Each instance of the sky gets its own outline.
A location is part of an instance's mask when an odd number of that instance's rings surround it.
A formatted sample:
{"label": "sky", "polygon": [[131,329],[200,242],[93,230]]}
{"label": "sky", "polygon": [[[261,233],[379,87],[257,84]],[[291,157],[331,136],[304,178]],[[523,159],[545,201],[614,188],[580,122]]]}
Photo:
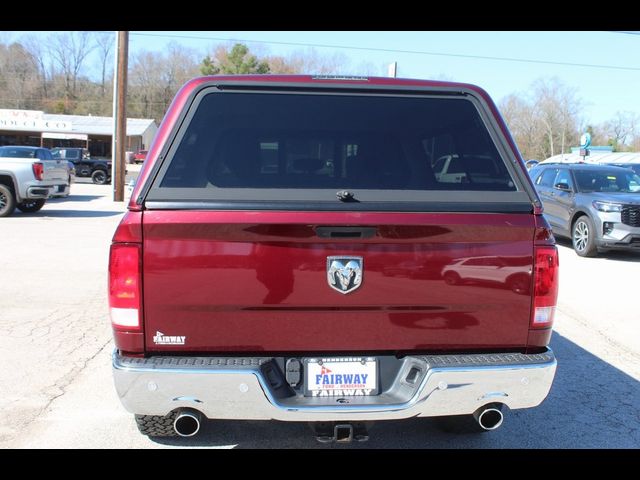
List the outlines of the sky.
{"label": "sky", "polygon": [[[345,74],[356,74],[363,70],[386,76],[389,63],[398,62],[397,76],[407,78],[442,79],[476,84],[487,90],[496,103],[511,93],[525,94],[535,80],[541,77],[557,77],[566,85],[574,88],[584,104],[583,113],[585,124],[597,124],[610,119],[619,111],[629,111],[640,114],[640,32],[574,31],[510,32],[506,31],[494,32],[488,31],[388,32],[240,31],[178,32],[130,31],[130,57],[143,50],[164,51],[169,43],[173,42],[205,52],[213,51],[216,45],[233,41],[242,41],[263,54],[281,55],[312,48],[319,54],[329,56],[339,53],[345,61]],[[21,32],[9,32],[0,40],[19,39]],[[37,32],[44,39],[47,32]]]}

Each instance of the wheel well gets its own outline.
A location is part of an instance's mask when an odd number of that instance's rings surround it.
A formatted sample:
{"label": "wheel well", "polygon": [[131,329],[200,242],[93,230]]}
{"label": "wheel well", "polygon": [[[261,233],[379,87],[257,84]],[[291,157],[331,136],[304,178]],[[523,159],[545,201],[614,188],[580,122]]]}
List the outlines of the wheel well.
{"label": "wheel well", "polygon": [[15,187],[14,182],[12,177],[8,175],[0,175],[0,184],[2,184],[6,186],[15,194]]}
{"label": "wheel well", "polygon": [[572,218],[571,223],[571,227],[570,232],[573,232],[573,228],[577,219],[581,217],[582,216],[586,216],[589,218],[590,218],[588,214],[587,213],[582,211],[577,211]]}

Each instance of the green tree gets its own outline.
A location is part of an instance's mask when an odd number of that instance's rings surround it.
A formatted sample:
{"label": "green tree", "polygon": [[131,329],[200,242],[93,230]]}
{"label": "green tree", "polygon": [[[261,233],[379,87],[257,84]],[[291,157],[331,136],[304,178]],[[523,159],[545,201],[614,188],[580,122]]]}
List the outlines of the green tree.
{"label": "green tree", "polygon": [[200,71],[202,75],[214,75],[220,73],[220,69],[214,62],[210,55],[207,55],[202,61],[200,67]]}
{"label": "green tree", "polygon": [[269,73],[269,67],[267,61],[259,61],[256,56],[250,53],[248,48],[246,45],[238,43],[234,45],[231,51],[227,56],[228,62],[221,65],[221,72],[227,74],[248,74],[255,73],[262,74]]}
{"label": "green tree", "polygon": [[220,74],[265,74],[270,72],[270,68],[268,62],[264,60],[259,60],[255,55],[251,54],[248,47],[240,43],[236,43],[229,52],[226,47],[219,47],[212,57],[208,55],[204,58],[200,66],[201,73],[205,75]]}

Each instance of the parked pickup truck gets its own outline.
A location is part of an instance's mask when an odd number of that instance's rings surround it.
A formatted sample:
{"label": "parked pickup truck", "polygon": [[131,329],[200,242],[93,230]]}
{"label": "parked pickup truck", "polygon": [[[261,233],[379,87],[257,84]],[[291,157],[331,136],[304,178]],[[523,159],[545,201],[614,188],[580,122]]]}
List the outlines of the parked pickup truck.
{"label": "parked pickup truck", "polygon": [[84,148],[58,147],[52,149],[51,152],[54,158],[67,160],[73,162],[77,177],[91,177],[93,183],[102,185],[110,182],[111,178],[112,164],[111,160],[99,159],[91,158],[88,149]]}
{"label": "parked pickup truck", "polygon": [[[489,431],[500,427],[505,411],[538,406],[548,395],[557,366],[549,344],[558,288],[558,256],[551,231],[517,149],[493,102],[481,88],[466,84],[387,78],[284,76],[207,76],[189,81],[176,96],[156,136],[109,252],[109,303],[114,336],[113,371],[116,390],[125,408],[134,415],[140,431],[149,436],[195,435],[205,419],[310,421],[320,441],[366,440],[371,421],[435,416],[449,430]],[[517,290],[507,281],[452,283],[442,275],[466,259],[497,259],[522,280]],[[444,155],[456,156],[465,175],[464,183],[436,176],[431,166]]]}
{"label": "parked pickup truck", "polygon": [[16,207],[23,212],[31,213],[41,210],[49,196],[68,195],[70,187],[70,176],[67,162],[53,159],[49,150],[45,148],[26,146],[2,146],[0,150],[0,217],[10,216]]}

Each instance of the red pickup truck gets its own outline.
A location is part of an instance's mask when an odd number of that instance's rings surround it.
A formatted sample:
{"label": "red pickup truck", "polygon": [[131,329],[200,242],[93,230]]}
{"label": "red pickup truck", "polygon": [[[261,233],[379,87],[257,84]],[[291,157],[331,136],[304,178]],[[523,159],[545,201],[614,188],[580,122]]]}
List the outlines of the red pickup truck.
{"label": "red pickup truck", "polygon": [[[558,287],[558,256],[551,231],[517,149],[493,102],[484,90],[469,84],[388,78],[273,76],[207,76],[189,81],[177,94],[153,142],[125,215],[112,240],[109,269],[109,301],[115,344],[113,371],[118,395],[144,435],[195,435],[204,419],[254,419],[311,422],[321,441],[365,440],[370,421],[436,416],[444,427],[460,430],[488,431],[500,427],[507,409],[535,407],[547,397],[557,366],[549,347]],[[465,175],[437,176],[434,163],[446,155],[454,157]]]}

